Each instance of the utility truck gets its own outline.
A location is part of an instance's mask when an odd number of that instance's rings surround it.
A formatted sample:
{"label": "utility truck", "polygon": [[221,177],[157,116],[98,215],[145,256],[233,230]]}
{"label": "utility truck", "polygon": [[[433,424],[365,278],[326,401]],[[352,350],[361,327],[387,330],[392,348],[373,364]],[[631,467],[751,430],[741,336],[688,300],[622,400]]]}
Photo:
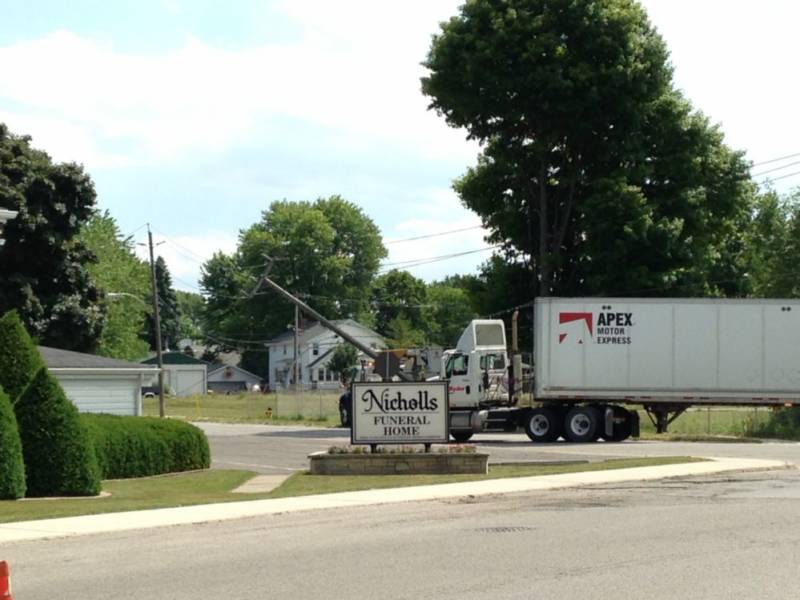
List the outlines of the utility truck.
{"label": "utility truck", "polygon": [[[513,431],[521,427],[533,442],[551,442],[563,437],[570,442],[620,441],[639,434],[639,413],[625,406],[642,406],[660,434],[691,405],[788,407],[800,402],[800,300],[583,298],[537,298],[534,303],[534,383],[532,395],[520,394],[522,365],[518,353],[510,359],[503,320],[474,320],[467,326],[455,347],[443,353],[440,377],[448,381],[451,435],[458,441],[468,441],[474,433],[497,428]],[[360,343],[266,277],[261,278],[267,284],[377,362],[381,353]],[[386,358],[386,369],[376,370],[384,379],[414,380],[415,374],[391,364],[406,365],[414,363]]]}

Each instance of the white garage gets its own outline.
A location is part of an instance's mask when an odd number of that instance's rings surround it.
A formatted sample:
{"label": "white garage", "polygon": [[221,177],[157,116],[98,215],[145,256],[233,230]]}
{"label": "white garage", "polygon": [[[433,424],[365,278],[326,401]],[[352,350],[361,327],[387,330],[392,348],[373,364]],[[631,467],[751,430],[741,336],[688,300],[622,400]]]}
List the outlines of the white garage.
{"label": "white garage", "polygon": [[[166,393],[181,397],[206,394],[207,390],[207,363],[203,361],[179,352],[164,352],[162,357],[164,372],[164,384]],[[158,358],[154,357],[142,362],[145,365],[156,366]],[[153,392],[158,393],[156,388]]]}
{"label": "white garage", "polygon": [[78,408],[82,412],[104,413],[122,415],[142,415],[141,388],[152,383],[157,378],[158,368],[125,361],[81,353],[39,346],[39,350],[49,371],[59,381],[67,396]]}

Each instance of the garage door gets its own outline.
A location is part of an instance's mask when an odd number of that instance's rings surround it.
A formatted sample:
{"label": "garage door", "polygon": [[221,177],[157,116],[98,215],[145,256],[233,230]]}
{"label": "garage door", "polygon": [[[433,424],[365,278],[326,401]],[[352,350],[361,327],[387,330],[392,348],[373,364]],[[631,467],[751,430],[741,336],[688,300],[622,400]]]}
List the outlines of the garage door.
{"label": "garage door", "polygon": [[56,374],[67,396],[78,408],[82,412],[89,412],[125,415],[138,415],[139,385],[140,381],[138,377],[125,379],[92,379],[86,378],[60,377]]}

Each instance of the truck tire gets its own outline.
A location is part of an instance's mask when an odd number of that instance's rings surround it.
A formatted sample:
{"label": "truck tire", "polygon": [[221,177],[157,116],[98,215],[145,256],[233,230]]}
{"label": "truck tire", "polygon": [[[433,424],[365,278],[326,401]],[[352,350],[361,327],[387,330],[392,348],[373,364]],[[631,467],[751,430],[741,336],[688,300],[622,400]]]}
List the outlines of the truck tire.
{"label": "truck tire", "polygon": [[469,441],[473,435],[473,431],[451,431],[450,434],[457,443],[463,443]]}
{"label": "truck tire", "polygon": [[566,414],[564,425],[564,434],[567,441],[579,443],[593,442],[597,440],[601,431],[601,414],[599,410],[591,406],[575,406]]}
{"label": "truck tire", "polygon": [[348,409],[345,407],[340,407],[339,411],[340,417],[341,426],[346,428],[351,426],[350,418]]}
{"label": "truck tire", "polygon": [[528,412],[524,418],[524,428],[526,433],[532,442],[545,443],[556,441],[561,434],[561,421],[556,411],[549,408],[537,408]]}
{"label": "truck tire", "polygon": [[612,406],[614,413],[614,419],[613,434],[607,437],[604,433],[600,436],[608,442],[620,442],[626,440],[631,436],[633,427],[632,426],[633,417],[627,409],[619,406]]}

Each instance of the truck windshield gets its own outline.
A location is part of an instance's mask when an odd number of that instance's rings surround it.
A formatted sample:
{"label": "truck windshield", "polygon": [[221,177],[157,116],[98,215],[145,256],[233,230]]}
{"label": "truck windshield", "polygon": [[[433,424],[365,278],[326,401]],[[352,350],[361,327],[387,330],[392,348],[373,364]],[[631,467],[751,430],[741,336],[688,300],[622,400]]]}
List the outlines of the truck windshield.
{"label": "truck windshield", "polygon": [[446,378],[449,378],[453,376],[467,375],[468,371],[468,361],[469,357],[467,355],[457,354],[449,357],[446,364],[445,373]]}

